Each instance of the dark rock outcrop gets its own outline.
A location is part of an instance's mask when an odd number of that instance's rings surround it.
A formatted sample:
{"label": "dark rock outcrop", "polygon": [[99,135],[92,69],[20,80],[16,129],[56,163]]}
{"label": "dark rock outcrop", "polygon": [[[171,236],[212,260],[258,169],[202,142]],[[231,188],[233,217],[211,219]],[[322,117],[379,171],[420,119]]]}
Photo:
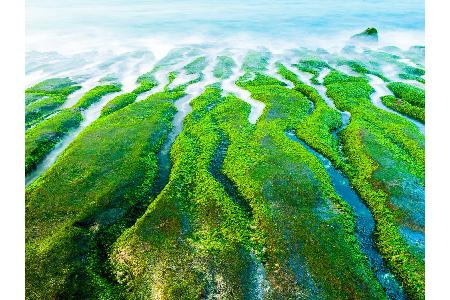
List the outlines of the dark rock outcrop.
{"label": "dark rock outcrop", "polygon": [[378,32],[376,28],[368,28],[362,32],[358,34],[353,35],[351,38],[351,42],[362,43],[377,43],[378,41]]}

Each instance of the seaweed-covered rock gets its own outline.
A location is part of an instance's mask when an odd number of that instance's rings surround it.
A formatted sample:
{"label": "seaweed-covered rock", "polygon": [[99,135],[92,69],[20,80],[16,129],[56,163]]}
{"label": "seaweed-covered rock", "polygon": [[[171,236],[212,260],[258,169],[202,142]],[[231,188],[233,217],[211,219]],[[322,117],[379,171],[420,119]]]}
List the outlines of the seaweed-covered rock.
{"label": "seaweed-covered rock", "polygon": [[351,41],[353,42],[366,43],[377,43],[378,41],[378,32],[376,28],[368,28],[362,32],[358,34],[356,34],[351,37]]}

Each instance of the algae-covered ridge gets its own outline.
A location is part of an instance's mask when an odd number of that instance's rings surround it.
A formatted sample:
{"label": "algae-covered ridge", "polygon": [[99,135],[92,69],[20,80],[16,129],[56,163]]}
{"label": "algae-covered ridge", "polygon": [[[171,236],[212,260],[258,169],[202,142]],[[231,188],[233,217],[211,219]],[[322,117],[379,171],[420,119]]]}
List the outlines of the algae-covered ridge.
{"label": "algae-covered ridge", "polygon": [[[105,85],[99,85],[91,89],[82,96],[74,106],[57,111],[52,115],[47,118],[40,121],[33,127],[27,130],[25,136],[26,147],[25,168],[26,175],[30,174],[53,148],[72,130],[78,127],[82,122],[84,118],[82,112],[98,101],[104,96],[110,93],[119,92],[122,88],[117,84],[109,84]],[[35,87],[41,85],[40,83],[33,88],[26,91],[26,93],[41,91]],[[58,95],[59,91],[54,89],[52,84],[51,92]],[[47,100],[46,99],[33,102],[28,106]],[[59,105],[60,106],[66,101],[67,95]],[[63,90],[69,90],[67,87]],[[70,89],[71,92],[75,89]]]}
{"label": "algae-covered ridge", "polygon": [[81,87],[69,78],[51,78],[38,83],[25,90],[25,102],[26,106],[25,113],[25,124],[27,128],[38,123],[56,111],[66,100],[70,94],[81,88]]}
{"label": "algae-covered ridge", "polygon": [[[48,78],[26,89],[26,175],[40,174],[26,187],[26,299],[425,299],[424,229],[425,138],[414,122],[425,124],[425,90],[421,80],[425,74],[421,62],[425,50],[415,46],[407,50],[391,47],[376,49],[350,45],[335,53],[301,48],[274,54],[267,48],[212,51],[209,47],[188,46],[174,49],[144,72],[132,75],[134,86],[123,85],[124,78],[107,72],[91,87],[70,78]],[[361,34],[373,40],[377,33],[370,28]]]}

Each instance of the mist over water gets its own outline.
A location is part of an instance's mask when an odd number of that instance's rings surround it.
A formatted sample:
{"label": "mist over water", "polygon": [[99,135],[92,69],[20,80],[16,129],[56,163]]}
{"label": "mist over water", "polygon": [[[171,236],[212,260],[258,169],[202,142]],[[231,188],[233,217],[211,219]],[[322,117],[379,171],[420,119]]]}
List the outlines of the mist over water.
{"label": "mist over water", "polygon": [[[47,78],[67,76],[80,83],[85,82],[83,91],[97,82],[96,78],[105,73],[104,65],[115,64],[117,59],[130,60],[129,53],[140,52],[150,53],[142,59],[141,67],[130,70],[126,76],[131,82],[144,73],[150,71],[150,66],[178,47],[191,46],[208,54],[234,49],[232,57],[245,55],[247,50],[263,47],[272,53],[273,63],[288,50],[304,47],[311,49],[324,48],[331,52],[339,51],[348,41],[350,36],[369,27],[376,27],[379,31],[379,47],[393,45],[406,49],[413,45],[424,45],[424,4],[422,0],[380,1],[365,0],[333,1],[328,0],[316,1],[295,0],[265,1],[217,1],[195,0],[190,1],[106,0],[93,1],[81,0],[26,0],[26,87]],[[154,74],[166,80],[167,72]]]}
{"label": "mist over water", "polygon": [[98,1],[76,0],[27,0],[26,17],[27,50],[70,52],[101,50],[121,51],[143,47],[148,48],[159,58],[165,54],[169,48],[182,44],[225,44],[229,47],[263,45],[273,48],[271,51],[302,46],[311,47],[328,47],[342,44],[350,35],[361,31],[368,27],[376,27],[380,32],[380,44],[399,45],[404,48],[416,44],[423,44],[424,16],[424,4],[422,0],[381,1],[363,0],[332,1],[328,0],[316,1],[296,0],[271,1],[265,0],[261,1],[251,0],[212,1],[202,0],[184,1],[102,0]]}

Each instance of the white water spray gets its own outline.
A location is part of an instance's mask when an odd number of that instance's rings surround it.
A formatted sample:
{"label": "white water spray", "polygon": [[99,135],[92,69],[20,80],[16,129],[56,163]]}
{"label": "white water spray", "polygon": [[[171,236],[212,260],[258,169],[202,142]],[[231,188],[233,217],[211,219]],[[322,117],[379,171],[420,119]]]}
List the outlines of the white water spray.
{"label": "white water spray", "polygon": [[262,114],[265,108],[265,104],[252,98],[250,92],[237,86],[235,82],[243,75],[244,75],[244,71],[239,68],[242,64],[243,58],[241,58],[233,69],[233,75],[228,78],[222,82],[223,96],[224,96],[230,93],[233,94],[240,99],[247,103],[251,106],[251,110],[249,115],[248,120],[251,124],[255,124],[258,119]]}
{"label": "white water spray", "polygon": [[425,125],[409,117],[399,113],[385,106],[382,102],[381,97],[387,95],[393,95],[393,93],[386,87],[386,83],[380,78],[374,75],[369,74],[368,76],[370,80],[370,84],[375,91],[370,97],[372,102],[375,106],[388,112],[393,113],[413,123],[419,130],[423,134],[425,134]]}

